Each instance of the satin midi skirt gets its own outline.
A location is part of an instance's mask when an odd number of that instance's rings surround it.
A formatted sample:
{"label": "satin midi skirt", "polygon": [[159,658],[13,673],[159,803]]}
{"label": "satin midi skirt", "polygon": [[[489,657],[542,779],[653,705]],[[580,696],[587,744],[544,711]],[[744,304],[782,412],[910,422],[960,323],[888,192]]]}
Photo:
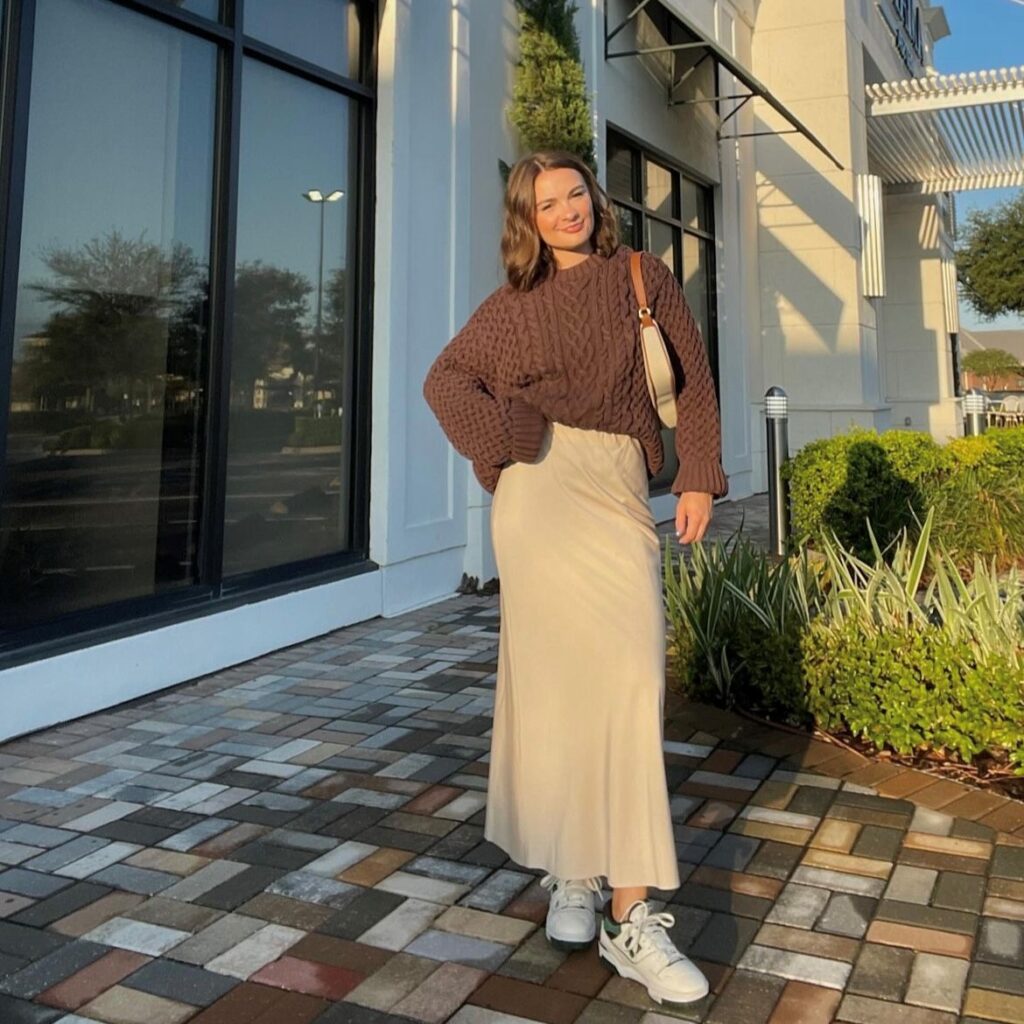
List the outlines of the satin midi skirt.
{"label": "satin midi skirt", "polygon": [[492,501],[491,529],[500,582],[500,639],[485,834],[517,863],[565,878],[605,877],[611,887],[649,886],[670,891],[679,885],[662,747],[665,674],[665,631],[658,536],[649,507],[645,459],[639,440],[627,436],[551,423],[535,463],[514,463],[503,469]]}

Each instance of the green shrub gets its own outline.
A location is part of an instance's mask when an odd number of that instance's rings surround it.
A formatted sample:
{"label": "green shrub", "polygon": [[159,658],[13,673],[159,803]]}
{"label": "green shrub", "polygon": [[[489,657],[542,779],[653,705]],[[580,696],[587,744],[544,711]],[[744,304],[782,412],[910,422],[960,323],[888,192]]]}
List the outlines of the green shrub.
{"label": "green shrub", "polygon": [[42,432],[54,434],[88,420],[93,414],[85,410],[36,410],[12,411],[9,415],[9,431],[11,435],[32,432]]}
{"label": "green shrub", "polygon": [[883,547],[892,542],[902,529],[924,515],[926,507],[921,483],[947,466],[948,458],[928,434],[896,430],[881,435],[869,430],[856,429],[848,433],[810,443],[787,464],[794,534],[819,542],[835,534],[843,544],[864,557],[872,554],[868,520]]}
{"label": "green shrub", "polygon": [[877,630],[855,619],[836,629],[814,623],[803,638],[801,654],[810,710],[823,729],[844,729],[880,748],[889,748],[904,755],[927,749],[945,750],[967,763],[983,751],[1004,751],[1019,761],[1024,755],[1024,689],[1018,665],[1007,655],[994,653],[981,662],[943,627],[915,624],[898,629]]}
{"label": "green shrub", "polygon": [[127,449],[139,449],[160,450],[163,444],[164,430],[164,422],[162,417],[156,416],[148,416],[140,418],[129,420],[122,424],[115,437],[114,443],[116,447]]}
{"label": "green shrub", "polygon": [[287,446],[300,447],[332,446],[341,444],[342,436],[342,420],[340,416],[329,416],[320,418],[306,417],[296,417],[294,429],[287,439]]}
{"label": "green shrub", "polygon": [[290,434],[294,429],[295,416],[293,411],[272,409],[255,409],[243,407],[232,408],[229,415],[229,428],[230,446],[233,453],[277,453],[287,442]]}
{"label": "green shrub", "polygon": [[979,438],[961,438],[939,447],[928,434],[897,430],[881,434],[861,429],[808,444],[787,465],[794,536],[808,539],[816,548],[832,536],[858,556],[869,559],[873,553],[872,534],[884,550],[904,531],[913,536],[928,509],[936,509],[935,537],[965,567],[978,555],[1003,567],[1024,561],[1024,431],[1023,427],[993,430]]}
{"label": "green shrub", "polygon": [[902,753],[933,747],[967,760],[987,750],[1013,757],[1024,772],[1024,579],[1015,570],[1004,574],[977,558],[966,575],[932,538],[937,516],[931,510],[914,538],[904,532],[885,554],[869,530],[870,561],[826,539],[819,554],[778,562],[741,539],[731,544],[693,545],[691,565],[672,559],[666,546],[665,592],[677,685],[687,694],[797,724],[813,720]]}
{"label": "green shrub", "polygon": [[806,624],[807,590],[813,587],[813,570],[805,560],[774,562],[742,536],[729,543],[697,544],[691,547],[691,564],[673,558],[666,544],[664,566],[665,598],[670,627],[672,671],[676,686],[690,697],[744,708],[794,723],[807,721],[800,669],[800,636]]}
{"label": "green shrub", "polygon": [[62,430],[57,437],[44,442],[44,448],[51,451],[66,451],[72,449],[95,449],[106,450],[116,446],[122,426],[115,420],[99,420]]}

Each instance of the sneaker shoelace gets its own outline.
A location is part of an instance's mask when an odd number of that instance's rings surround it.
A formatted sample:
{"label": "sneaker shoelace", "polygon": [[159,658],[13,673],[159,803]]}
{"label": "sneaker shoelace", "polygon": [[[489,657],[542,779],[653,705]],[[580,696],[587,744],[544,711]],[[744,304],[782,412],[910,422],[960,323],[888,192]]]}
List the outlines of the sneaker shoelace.
{"label": "sneaker shoelace", "polygon": [[552,892],[552,901],[558,909],[577,909],[593,911],[593,904],[592,893],[600,891],[600,884],[597,878],[591,878],[575,880],[565,880],[549,874],[541,878],[540,885],[545,889]]}
{"label": "sneaker shoelace", "polygon": [[622,925],[625,932],[624,943],[627,952],[635,958],[647,942],[664,957],[666,966],[684,959],[665,930],[674,924],[674,916],[666,913],[651,914],[648,906],[644,902],[639,913]]}

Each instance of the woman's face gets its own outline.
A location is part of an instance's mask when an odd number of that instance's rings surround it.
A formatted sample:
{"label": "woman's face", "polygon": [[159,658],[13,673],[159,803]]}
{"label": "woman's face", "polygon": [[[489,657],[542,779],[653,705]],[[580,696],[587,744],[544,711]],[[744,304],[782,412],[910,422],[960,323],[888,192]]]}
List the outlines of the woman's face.
{"label": "woman's face", "polygon": [[592,251],[591,238],[594,228],[594,212],[589,192],[581,173],[569,167],[540,171],[535,180],[535,223],[541,238],[552,250],[572,251],[587,254]]}

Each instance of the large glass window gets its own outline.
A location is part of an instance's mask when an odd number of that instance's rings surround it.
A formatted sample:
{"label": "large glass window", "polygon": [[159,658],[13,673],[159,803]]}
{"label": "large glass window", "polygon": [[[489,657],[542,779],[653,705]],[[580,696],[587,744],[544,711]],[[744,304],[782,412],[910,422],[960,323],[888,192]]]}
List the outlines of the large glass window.
{"label": "large glass window", "polygon": [[[607,179],[608,191],[620,223],[620,233],[624,243],[635,249],[646,249],[661,258],[681,283],[688,303],[700,328],[717,382],[717,341],[714,300],[714,233],[712,219],[712,189],[685,176],[681,170],[619,132],[609,131],[607,146]],[[671,431],[664,431],[666,461],[663,470],[651,485],[652,490],[668,488],[678,467]]]}
{"label": "large glass window", "polygon": [[39,0],[36,9],[33,67],[2,518],[0,522],[0,574],[6,627],[36,622],[86,607],[155,593],[196,580],[198,510],[202,499],[202,370],[206,356],[216,51],[214,45],[100,0]]}
{"label": "large glass window", "polygon": [[284,2],[280,0],[246,0],[244,26],[246,34],[335,73],[353,78],[359,77],[360,48],[359,10],[356,4],[340,3],[336,0],[307,0]]}
{"label": "large glass window", "polygon": [[210,608],[231,593],[290,577],[346,571],[367,558],[367,454],[352,439],[368,437],[368,395],[354,381],[367,363],[367,295],[360,279],[367,249],[366,160],[373,95],[366,26],[375,24],[373,0],[304,0],[301,4],[240,0],[161,0],[159,16],[128,0],[22,0],[31,17],[17,18],[0,67],[0,85],[15,82],[27,105],[1,105],[0,180],[11,185],[0,206],[15,212],[0,225],[0,653],[177,608]]}
{"label": "large glass window", "polygon": [[212,19],[217,19],[220,13],[221,0],[166,0],[175,6],[195,14]]}
{"label": "large glass window", "polygon": [[279,565],[341,550],[348,544],[347,504],[342,501],[341,468],[350,443],[347,391],[351,350],[351,277],[355,219],[351,214],[355,119],[347,98],[250,59],[244,67],[235,308],[224,562],[225,574]]}

